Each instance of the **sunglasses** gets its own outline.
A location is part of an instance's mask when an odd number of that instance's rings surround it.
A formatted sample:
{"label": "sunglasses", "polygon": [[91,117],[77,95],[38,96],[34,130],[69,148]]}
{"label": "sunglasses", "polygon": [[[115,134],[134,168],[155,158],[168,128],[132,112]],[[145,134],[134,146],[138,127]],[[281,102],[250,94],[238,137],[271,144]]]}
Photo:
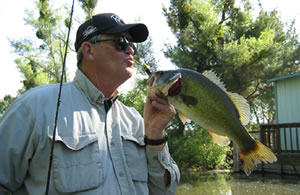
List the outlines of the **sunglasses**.
{"label": "sunglasses", "polygon": [[134,43],[128,40],[129,39],[125,36],[119,36],[113,39],[99,40],[94,40],[88,41],[94,44],[104,42],[111,41],[113,42],[116,49],[116,50],[121,51],[125,51],[128,47],[128,46],[132,47],[134,51],[134,52],[133,56],[134,55],[137,53],[137,49]]}

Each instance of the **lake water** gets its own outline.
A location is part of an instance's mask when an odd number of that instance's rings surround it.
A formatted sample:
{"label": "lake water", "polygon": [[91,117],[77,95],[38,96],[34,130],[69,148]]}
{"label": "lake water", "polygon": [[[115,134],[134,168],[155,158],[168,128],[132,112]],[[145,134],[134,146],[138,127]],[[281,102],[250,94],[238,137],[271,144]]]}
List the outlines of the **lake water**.
{"label": "lake water", "polygon": [[182,175],[181,183],[178,188],[176,195],[300,195],[300,175],[285,175],[281,176],[276,174],[256,174],[252,173],[248,178],[244,173],[239,174],[235,173],[208,173],[204,174],[198,173],[187,173]]}

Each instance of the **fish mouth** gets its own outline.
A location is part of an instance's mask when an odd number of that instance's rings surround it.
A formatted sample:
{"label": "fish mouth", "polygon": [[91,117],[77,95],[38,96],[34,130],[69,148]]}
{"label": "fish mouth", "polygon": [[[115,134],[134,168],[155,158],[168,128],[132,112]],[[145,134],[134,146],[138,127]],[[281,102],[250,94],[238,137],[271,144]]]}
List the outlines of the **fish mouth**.
{"label": "fish mouth", "polygon": [[148,79],[146,83],[148,87],[149,86],[153,86],[154,81],[155,79],[153,74],[151,74],[149,79]]}
{"label": "fish mouth", "polygon": [[153,90],[158,90],[165,96],[175,96],[179,94],[181,90],[181,77],[182,77],[181,73],[177,73],[175,74],[171,77],[169,77],[170,75],[163,71],[158,71],[160,72],[153,72],[150,77],[147,81],[147,92],[150,94],[154,93],[153,92]]}
{"label": "fish mouth", "polygon": [[168,96],[172,96],[171,97],[178,95],[180,93],[182,86],[181,78],[180,78],[176,79],[176,80],[169,89],[168,92]]}

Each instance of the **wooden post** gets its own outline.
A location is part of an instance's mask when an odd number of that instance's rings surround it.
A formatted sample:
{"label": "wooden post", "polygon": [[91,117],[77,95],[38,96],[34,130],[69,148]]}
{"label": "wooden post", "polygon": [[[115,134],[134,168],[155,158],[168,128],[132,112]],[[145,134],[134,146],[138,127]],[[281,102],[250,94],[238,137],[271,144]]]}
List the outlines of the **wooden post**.
{"label": "wooden post", "polygon": [[240,159],[238,147],[237,148],[236,144],[233,143],[233,168],[234,172],[240,172]]}
{"label": "wooden post", "polygon": [[[264,143],[264,141],[262,139],[262,135],[264,135],[264,130],[265,132],[264,127],[263,129],[261,125],[260,127],[260,130],[258,134],[258,141],[261,141],[259,142]],[[259,172],[263,172],[263,162],[259,164],[258,163],[258,168]]]}

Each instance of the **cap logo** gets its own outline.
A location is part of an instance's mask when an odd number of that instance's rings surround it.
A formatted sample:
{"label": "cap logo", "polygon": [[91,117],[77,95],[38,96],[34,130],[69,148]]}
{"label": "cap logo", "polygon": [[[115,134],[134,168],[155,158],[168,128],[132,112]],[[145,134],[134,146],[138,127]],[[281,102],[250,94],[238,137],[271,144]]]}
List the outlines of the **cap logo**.
{"label": "cap logo", "polygon": [[111,17],[115,22],[120,23],[120,19],[121,20],[119,16],[113,14],[112,16],[111,14]]}
{"label": "cap logo", "polygon": [[93,26],[89,26],[83,33],[83,37],[85,38],[96,31],[97,31],[97,28]]}

